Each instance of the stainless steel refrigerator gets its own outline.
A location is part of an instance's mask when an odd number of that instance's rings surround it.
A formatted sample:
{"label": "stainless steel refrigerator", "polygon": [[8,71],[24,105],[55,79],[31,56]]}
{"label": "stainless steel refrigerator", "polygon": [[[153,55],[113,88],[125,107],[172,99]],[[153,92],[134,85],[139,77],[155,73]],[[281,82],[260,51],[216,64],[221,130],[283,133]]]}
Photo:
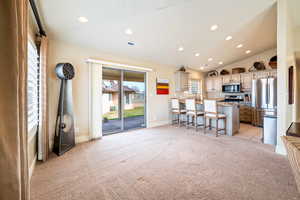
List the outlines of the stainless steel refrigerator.
{"label": "stainless steel refrigerator", "polygon": [[267,111],[270,116],[270,114],[276,116],[277,114],[277,79],[274,77],[270,77],[268,78],[264,78],[252,80],[252,93],[251,97],[252,115],[252,123],[253,125],[263,127],[263,119],[264,115]]}

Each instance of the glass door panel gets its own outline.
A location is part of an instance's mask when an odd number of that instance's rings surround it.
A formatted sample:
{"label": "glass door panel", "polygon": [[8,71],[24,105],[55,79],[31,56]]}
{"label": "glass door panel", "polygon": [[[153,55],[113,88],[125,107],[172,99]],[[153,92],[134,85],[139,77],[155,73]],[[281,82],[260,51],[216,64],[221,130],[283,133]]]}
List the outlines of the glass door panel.
{"label": "glass door panel", "polygon": [[124,130],[127,130],[137,128],[145,127],[146,122],[145,121],[145,94],[146,89],[145,82],[145,73],[139,72],[127,71],[123,71],[123,104]]}
{"label": "glass door panel", "polygon": [[103,135],[111,134],[112,133],[119,132],[123,130],[122,125],[122,120],[121,97],[121,91],[122,71],[120,70],[108,68],[103,68],[102,77],[102,111],[103,115],[102,126]]}

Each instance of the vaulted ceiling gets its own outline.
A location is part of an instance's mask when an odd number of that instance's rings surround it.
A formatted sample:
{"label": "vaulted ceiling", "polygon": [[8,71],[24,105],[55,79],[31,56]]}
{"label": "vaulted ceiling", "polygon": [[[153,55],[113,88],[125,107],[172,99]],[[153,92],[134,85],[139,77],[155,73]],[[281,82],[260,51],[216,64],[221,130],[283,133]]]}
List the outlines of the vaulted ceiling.
{"label": "vaulted ceiling", "polygon": [[[219,66],[221,60],[224,65],[276,46],[276,0],[150,0],[44,0],[37,3],[48,33],[51,37],[84,47],[97,49],[102,52],[174,66],[184,65],[197,69],[207,64],[206,71]],[[88,23],[81,23],[76,19],[81,16],[88,18]],[[211,26],[217,24],[219,28],[215,31],[210,31]],[[131,35],[124,34],[127,28],[133,30]],[[230,35],[234,38],[226,42],[225,38]],[[135,42],[134,46],[128,45],[128,41]],[[243,48],[236,48],[238,44],[243,44]],[[178,47],[183,47],[184,51],[178,51]],[[251,50],[251,54],[246,54],[245,50]],[[207,60],[213,58],[212,62]],[[196,52],[200,56],[195,56]]]}

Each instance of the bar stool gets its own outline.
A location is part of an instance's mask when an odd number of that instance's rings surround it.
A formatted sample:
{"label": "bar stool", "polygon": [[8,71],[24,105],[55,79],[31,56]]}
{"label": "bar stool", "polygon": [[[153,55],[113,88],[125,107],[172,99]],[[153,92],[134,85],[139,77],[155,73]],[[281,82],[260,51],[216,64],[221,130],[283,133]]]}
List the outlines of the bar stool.
{"label": "bar stool", "polygon": [[[215,100],[206,100],[208,99],[204,100],[204,113],[205,111],[204,118],[204,133],[206,133],[206,129],[208,126],[211,130],[211,120],[214,119],[216,120],[216,128],[215,126],[216,133],[216,137],[218,136],[219,132],[220,131],[224,131],[225,136],[226,134],[226,115],[224,114],[218,113],[217,108],[217,101]],[[218,126],[219,119],[224,120],[224,127],[223,129],[219,129]],[[207,118],[209,121],[209,125],[207,126],[206,127]]]}
{"label": "bar stool", "polygon": [[[187,99],[185,100],[186,110],[186,114],[187,118],[186,123],[186,128],[188,129],[190,127],[194,127],[196,130],[197,131],[199,126],[204,126],[204,123],[199,125],[197,121],[198,117],[202,116],[204,121],[204,112],[196,109],[196,104],[195,99]],[[191,123],[190,121],[190,117],[192,118]]]}
{"label": "bar stool", "polygon": [[[172,125],[174,124],[178,124],[180,128],[181,124],[182,123],[186,123],[186,121],[182,120],[181,121],[181,117],[186,115],[186,110],[182,109],[181,109],[179,101],[180,100],[176,98],[172,98],[171,100],[171,104],[172,120]],[[173,117],[175,114],[175,120]]]}

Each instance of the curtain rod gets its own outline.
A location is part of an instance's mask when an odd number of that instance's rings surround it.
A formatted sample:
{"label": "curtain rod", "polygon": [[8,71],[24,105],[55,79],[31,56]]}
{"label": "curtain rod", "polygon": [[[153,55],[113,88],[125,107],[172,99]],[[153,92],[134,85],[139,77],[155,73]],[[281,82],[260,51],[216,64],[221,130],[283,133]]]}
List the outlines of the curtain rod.
{"label": "curtain rod", "polygon": [[122,67],[136,69],[147,71],[152,71],[152,69],[151,68],[147,68],[138,66],[134,66],[130,65],[117,63],[106,61],[101,60],[97,60],[89,58],[85,60],[87,61],[85,62],[90,63],[96,63],[100,64],[109,65],[120,67]]}
{"label": "curtain rod", "polygon": [[40,35],[46,36],[46,33],[44,29],[43,28],[40,18],[36,5],[34,0],[29,0],[31,7],[35,17],[36,22],[38,26]]}

